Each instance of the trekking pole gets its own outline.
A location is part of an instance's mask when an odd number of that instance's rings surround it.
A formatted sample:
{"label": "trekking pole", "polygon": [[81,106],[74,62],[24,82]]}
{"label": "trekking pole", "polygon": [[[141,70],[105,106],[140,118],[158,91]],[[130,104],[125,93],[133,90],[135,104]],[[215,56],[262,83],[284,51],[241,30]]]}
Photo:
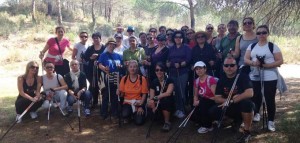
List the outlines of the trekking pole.
{"label": "trekking pole", "polygon": [[42,75],[44,75],[44,69],[43,66],[44,68],[43,64],[43,60],[41,59],[42,72]]}
{"label": "trekking pole", "polygon": [[267,116],[267,109],[265,97],[264,92],[264,69],[262,67],[258,69],[260,69],[260,78],[261,90],[262,98],[263,114],[263,129],[265,129],[265,124],[267,128],[268,123]]}
{"label": "trekking pole", "polygon": [[155,108],[156,108],[156,109],[153,114],[154,114],[151,120],[151,122],[149,126],[146,134],[146,138],[148,138],[150,135],[150,133],[152,126],[153,123],[157,113],[156,111],[158,110],[158,106],[159,106],[160,101],[159,99]]}
{"label": "trekking pole", "polygon": [[228,96],[224,104],[220,118],[217,125],[217,128],[215,132],[211,141],[211,143],[216,143],[218,136],[221,125],[224,117],[226,113],[227,109],[228,108],[230,104],[230,100],[232,99],[233,92],[235,88],[236,84],[241,72],[243,67],[245,66],[243,65],[241,65],[239,69],[240,69],[240,70],[235,79],[232,86]]}
{"label": "trekking pole", "polygon": [[[67,119],[68,118],[63,118],[65,119],[63,120],[68,124],[71,129],[71,130],[75,130],[74,129],[71,125]],[[64,112],[61,108],[59,104],[58,107],[63,116],[63,117],[66,117],[66,114]],[[55,103],[57,103],[56,99],[54,98],[53,98]]]}
{"label": "trekking pole", "polygon": [[77,98],[77,106],[78,116],[78,120],[79,132],[81,132],[82,131],[81,126],[81,116],[80,103],[81,103],[79,98],[78,100]]}
{"label": "trekking pole", "polygon": [[31,102],[31,103],[23,112],[16,120],[8,129],[1,138],[0,141],[1,142],[6,135],[15,125],[29,110],[33,105],[35,102]]}
{"label": "trekking pole", "polygon": [[[179,80],[179,84],[180,92],[182,100],[183,108],[185,107],[185,105],[184,94],[183,94],[181,82]],[[179,72],[178,68],[176,68],[177,74],[177,80],[179,77]],[[184,110],[186,109],[182,109]]]}
{"label": "trekking pole", "polygon": [[188,115],[181,123],[178,127],[176,131],[170,136],[166,143],[176,143],[178,139],[178,138],[181,134],[186,126],[186,124],[187,124],[189,120],[196,108],[195,106],[193,109]]}
{"label": "trekking pole", "polygon": [[112,121],[111,116],[111,99],[110,86],[110,80],[109,82],[110,78],[110,74],[107,74],[107,78],[108,92],[109,100],[108,107],[109,113],[110,121]]}
{"label": "trekking pole", "polygon": [[50,135],[49,134],[49,127],[50,113],[51,107],[52,105],[51,100],[47,100],[49,101],[49,104],[47,116],[47,127],[46,136]]}
{"label": "trekking pole", "polygon": [[[120,91],[119,91],[118,100],[118,104],[119,108],[118,106],[119,114],[119,127],[123,126],[122,125],[122,105],[120,97],[120,93],[121,95]],[[116,76],[117,80],[116,79],[117,83],[117,90],[119,90],[119,84],[121,83],[119,83],[120,81],[119,82],[120,74],[121,73],[117,72],[117,78]]]}

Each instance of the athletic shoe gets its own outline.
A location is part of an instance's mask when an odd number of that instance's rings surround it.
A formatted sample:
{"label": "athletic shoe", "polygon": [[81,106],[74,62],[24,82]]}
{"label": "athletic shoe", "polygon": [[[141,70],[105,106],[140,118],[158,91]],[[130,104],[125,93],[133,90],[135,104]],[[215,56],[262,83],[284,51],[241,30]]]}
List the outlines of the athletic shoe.
{"label": "athletic shoe", "polygon": [[68,106],[67,109],[68,114],[71,114],[73,111],[72,106]]}
{"label": "athletic shoe", "polygon": [[177,116],[180,111],[181,110],[176,110],[174,114],[175,117],[177,117]]}
{"label": "athletic shoe", "polygon": [[30,112],[31,119],[36,119],[38,116],[36,112]]}
{"label": "athletic shoe", "polygon": [[268,121],[268,130],[272,132],[276,131],[275,130],[275,125],[274,121]]}
{"label": "athletic shoe", "polygon": [[213,128],[200,127],[197,131],[198,131],[198,133],[202,134],[206,133],[210,131],[213,131]]}
{"label": "athletic shoe", "polygon": [[84,112],[86,116],[90,116],[90,114],[91,114],[89,109],[85,109],[85,111]]}
{"label": "athletic shoe", "polygon": [[254,123],[255,122],[259,122],[261,117],[259,113],[256,113],[254,117],[253,118]]}
{"label": "athletic shoe", "polygon": [[181,118],[180,119],[185,117],[185,114],[181,111],[179,111],[177,115],[177,118]]}
{"label": "athletic shoe", "polygon": [[164,123],[163,128],[162,126],[162,131],[166,132],[170,131],[171,127],[171,124],[169,123]]}
{"label": "athletic shoe", "polygon": [[236,143],[248,143],[249,139],[250,141],[251,136],[250,132],[245,130],[243,131],[245,132],[241,133],[241,136],[237,139]]}
{"label": "athletic shoe", "polygon": [[22,122],[22,118],[21,117],[18,121],[18,118],[22,115],[18,114],[17,113],[16,118],[17,123],[21,123]]}

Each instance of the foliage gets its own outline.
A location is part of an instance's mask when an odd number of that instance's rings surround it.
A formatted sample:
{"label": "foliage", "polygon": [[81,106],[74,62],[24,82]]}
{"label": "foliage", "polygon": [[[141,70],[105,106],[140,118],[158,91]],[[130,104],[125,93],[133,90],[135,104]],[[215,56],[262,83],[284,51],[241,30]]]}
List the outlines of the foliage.
{"label": "foliage", "polygon": [[10,33],[13,33],[18,31],[18,26],[19,28],[18,24],[17,24],[13,21],[9,19],[9,14],[5,13],[0,13],[0,26],[1,24],[0,32],[0,36],[5,36],[5,37],[9,36]]}

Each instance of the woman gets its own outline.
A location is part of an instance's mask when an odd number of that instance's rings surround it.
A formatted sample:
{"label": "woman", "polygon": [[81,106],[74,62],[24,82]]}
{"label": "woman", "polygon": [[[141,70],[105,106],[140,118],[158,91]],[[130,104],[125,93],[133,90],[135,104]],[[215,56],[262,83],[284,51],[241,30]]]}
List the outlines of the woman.
{"label": "woman", "polygon": [[65,31],[64,27],[59,26],[55,28],[55,31],[56,37],[52,38],[49,39],[46,44],[43,50],[41,51],[40,52],[39,58],[42,59],[44,58],[44,54],[48,51],[48,52],[44,60],[47,61],[54,63],[56,71],[56,73],[57,73],[63,76],[69,72],[64,70],[64,66],[66,66],[67,65],[63,65],[63,59],[64,59],[63,55],[65,51],[66,47],[71,51],[73,50],[70,47],[70,42],[68,39],[64,38]]}
{"label": "woman", "polygon": [[86,70],[87,65],[85,60],[82,58],[84,58],[84,54],[88,47],[87,41],[88,39],[88,33],[83,31],[84,32],[80,32],[79,36],[80,40],[80,42],[76,43],[74,46],[72,55],[72,59],[74,60],[76,59],[80,64],[80,70],[83,71],[84,71],[85,68]]}
{"label": "woman", "polygon": [[[36,119],[38,117],[36,112],[38,108],[42,106],[43,101],[41,99],[40,91],[42,83],[41,77],[38,76],[38,71],[39,67],[37,62],[35,61],[30,61],[28,64],[27,62],[25,74],[18,77],[17,86],[18,84],[18,90],[19,94],[16,101],[15,102],[15,106],[17,115],[16,116],[16,121],[20,116],[31,103],[31,102],[35,102],[31,108],[29,110],[30,115],[32,119]],[[23,119],[19,119],[16,123],[20,123]]]}
{"label": "woman", "polygon": [[196,41],[195,43],[194,37],[195,31],[193,29],[189,29],[186,34],[187,36],[187,43],[191,49],[195,47],[196,45]]}
{"label": "woman", "polygon": [[219,23],[218,28],[217,30],[218,34],[214,40],[213,39],[213,44],[216,51],[219,51],[222,38],[224,38],[226,35],[227,28],[225,24],[220,24]]}
{"label": "woman", "polygon": [[210,76],[206,74],[207,70],[205,62],[199,61],[194,65],[194,69],[198,77],[194,82],[194,93],[193,104],[196,108],[196,109],[193,116],[194,120],[200,125],[200,127],[197,132],[203,134],[213,130],[212,125],[212,120],[210,117],[209,113],[209,109],[215,105],[214,97],[215,93],[216,85],[217,82],[214,77]]}
{"label": "woman", "polygon": [[174,80],[175,84],[175,94],[176,110],[175,115],[179,118],[183,118],[185,115],[185,111],[184,106],[186,102],[186,98],[184,93],[186,89],[186,84],[188,80],[189,64],[191,60],[191,50],[188,46],[184,44],[185,39],[184,34],[182,31],[178,31],[174,32],[172,40],[176,44],[169,49],[169,54],[167,62],[167,67],[169,68],[170,76]]}
{"label": "woman", "polygon": [[100,32],[92,33],[93,45],[89,47],[88,48],[85,53],[85,59],[88,63],[88,66],[86,72],[87,78],[90,84],[89,89],[93,96],[93,103],[92,108],[96,107],[98,104],[99,91],[99,87],[98,82],[100,82],[101,72],[100,68],[99,70],[97,64],[97,60],[102,53],[104,52],[105,48],[105,47],[101,42],[101,34]]}
{"label": "woman", "polygon": [[174,44],[172,40],[172,35],[173,37],[174,30],[169,28],[170,29],[167,29],[166,33],[167,39],[166,46],[169,48],[173,46]]}
{"label": "woman", "polygon": [[119,33],[117,33],[117,35],[116,33],[114,37],[116,41],[116,47],[114,48],[114,52],[120,55],[121,56],[123,56],[123,52],[128,48],[124,46],[123,43],[123,35]]}
{"label": "woman", "polygon": [[[255,23],[253,18],[251,17],[247,17],[243,19],[243,31],[245,31],[245,33],[236,38],[239,40],[236,40],[235,49],[233,56],[237,59],[238,63],[239,66],[244,65],[244,59],[243,57],[245,56],[246,50],[250,44],[255,43],[259,42],[258,41],[257,37],[254,31],[255,27]],[[249,74],[250,70],[250,67],[248,66],[246,66],[242,71],[247,74]]]}
{"label": "woman", "polygon": [[215,53],[212,47],[209,43],[207,43],[208,38],[207,33],[203,31],[200,31],[195,34],[195,40],[197,43],[197,44],[192,50],[192,64],[194,64],[198,61],[202,61],[207,65],[206,68],[207,74],[212,75],[210,76],[215,76],[215,64],[216,58]]}
{"label": "woman", "polygon": [[47,100],[45,100],[42,106],[44,107],[42,108],[48,108],[50,102],[56,103],[55,107],[56,106],[60,106],[61,109],[64,110],[66,106],[66,102],[67,94],[66,89],[67,91],[68,87],[65,81],[61,75],[54,72],[55,71],[55,67],[53,63],[49,62],[45,61],[47,62],[44,62],[44,69],[46,72],[46,74],[42,76],[42,83],[45,95]]}
{"label": "woman", "polygon": [[144,105],[146,100],[146,96],[148,92],[146,79],[142,76],[138,74],[138,62],[134,60],[130,60],[129,62],[128,60],[128,75],[127,75],[123,77],[122,78],[120,82],[120,87],[119,89],[120,93],[120,97],[124,97],[124,101],[122,109],[122,117],[125,118],[125,121],[129,119],[133,116],[134,121],[136,125],[141,125],[144,123],[145,119],[145,112]]}
{"label": "woman", "polygon": [[260,25],[256,30],[256,34],[258,38],[258,43],[250,44],[247,49],[244,59],[245,64],[251,66],[250,79],[252,80],[254,92],[253,101],[255,104],[256,109],[255,112],[254,121],[259,121],[260,117],[259,113],[262,101],[261,84],[261,80],[263,81],[264,95],[267,107],[268,119],[268,130],[275,131],[275,127],[274,120],[276,109],[275,100],[277,80],[278,79],[277,74],[277,68],[283,63],[283,59],[282,54],[278,46],[272,43],[268,42],[269,30],[268,25]]}
{"label": "woman", "polygon": [[[116,83],[118,82],[117,79],[119,79],[120,71],[119,73],[122,63],[122,59],[120,55],[114,52],[114,50],[116,46],[116,42],[114,38],[109,38],[106,44],[106,49],[107,51],[101,54],[100,58],[98,59],[99,67],[104,73],[104,79],[105,87],[102,94],[102,106],[100,110],[101,111],[100,113],[103,119],[106,119],[109,115],[115,118],[119,117],[118,116],[117,109],[118,103],[118,99],[116,93],[117,87]],[[111,105],[109,110],[108,108],[109,104]],[[110,111],[110,113],[107,112]]]}
{"label": "woman", "polygon": [[156,112],[162,113],[164,120],[164,124],[162,128],[162,130],[168,132],[171,128],[170,115],[173,110],[173,104],[172,95],[174,88],[174,84],[172,79],[166,77],[166,68],[165,64],[158,62],[155,67],[155,71],[157,78],[152,81],[150,88],[150,99],[148,103],[148,107],[151,108],[155,115]]}
{"label": "woman", "polygon": [[167,48],[165,44],[166,44],[166,36],[162,34],[159,34],[157,37],[158,44],[157,49],[156,47],[154,51],[151,55],[150,72],[150,80],[154,80],[156,77],[155,69],[155,65],[159,62],[160,62],[165,65],[166,65],[167,58],[169,53],[169,49]]}
{"label": "woman", "polygon": [[212,24],[208,24],[206,27],[207,37],[207,43],[211,45],[212,47],[213,45],[213,40],[217,37],[213,37],[214,28]]}
{"label": "woman", "polygon": [[92,98],[92,96],[89,90],[87,90],[86,76],[81,70],[80,72],[79,65],[80,65],[78,61],[76,60],[72,60],[70,63],[71,70],[70,73],[66,74],[64,78],[68,87],[68,91],[67,89],[68,94],[67,98],[69,114],[70,113],[72,112],[72,107],[76,100],[82,100],[84,103],[84,114],[87,116],[91,115],[90,114],[90,105]]}
{"label": "woman", "polygon": [[154,43],[156,42],[153,40],[156,40],[154,34],[149,33],[147,34],[147,38],[148,46],[145,48],[144,48],[146,56],[146,60],[144,64],[145,67],[147,71],[147,76],[149,80],[149,77],[151,82],[154,79],[152,75],[150,74],[153,73],[151,70],[152,55],[156,49],[158,45]]}

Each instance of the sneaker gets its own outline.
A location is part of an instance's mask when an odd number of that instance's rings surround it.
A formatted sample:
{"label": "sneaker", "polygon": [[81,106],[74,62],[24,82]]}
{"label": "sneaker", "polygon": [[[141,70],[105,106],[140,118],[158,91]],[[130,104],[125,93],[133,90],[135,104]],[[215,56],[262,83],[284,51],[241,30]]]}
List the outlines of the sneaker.
{"label": "sneaker", "polygon": [[176,117],[180,119],[185,117],[185,114],[181,111],[180,110],[176,116]]}
{"label": "sneaker", "polygon": [[38,116],[36,112],[30,112],[31,119],[36,119]]}
{"label": "sneaker", "polygon": [[164,123],[163,128],[162,126],[162,131],[166,132],[170,131],[171,127],[171,124],[169,123]]}
{"label": "sneaker", "polygon": [[68,106],[67,109],[68,114],[71,114],[73,111],[72,106]]}
{"label": "sneaker", "polygon": [[89,109],[85,109],[84,112],[86,116],[90,116],[90,114],[91,114]]}
{"label": "sneaker", "polygon": [[254,123],[255,122],[259,122],[261,117],[260,116],[259,112],[258,114],[257,112],[253,118]]}
{"label": "sneaker", "polygon": [[197,131],[198,131],[198,133],[202,134],[206,133],[210,131],[213,131],[213,128],[200,127]]}
{"label": "sneaker", "polygon": [[175,117],[177,117],[177,116],[180,111],[181,110],[176,110],[174,114]]}
{"label": "sneaker", "polygon": [[241,133],[241,136],[237,139],[236,143],[248,143],[249,139],[250,141],[251,136],[250,132],[245,130],[243,131],[245,132]]}
{"label": "sneaker", "polygon": [[[19,118],[21,115],[19,114],[16,115],[16,121],[17,121],[17,123],[21,123],[22,122],[22,118],[19,119]],[[18,119],[19,119],[19,120]]]}
{"label": "sneaker", "polygon": [[274,121],[268,121],[268,130],[272,132],[276,131],[275,130],[275,125]]}

